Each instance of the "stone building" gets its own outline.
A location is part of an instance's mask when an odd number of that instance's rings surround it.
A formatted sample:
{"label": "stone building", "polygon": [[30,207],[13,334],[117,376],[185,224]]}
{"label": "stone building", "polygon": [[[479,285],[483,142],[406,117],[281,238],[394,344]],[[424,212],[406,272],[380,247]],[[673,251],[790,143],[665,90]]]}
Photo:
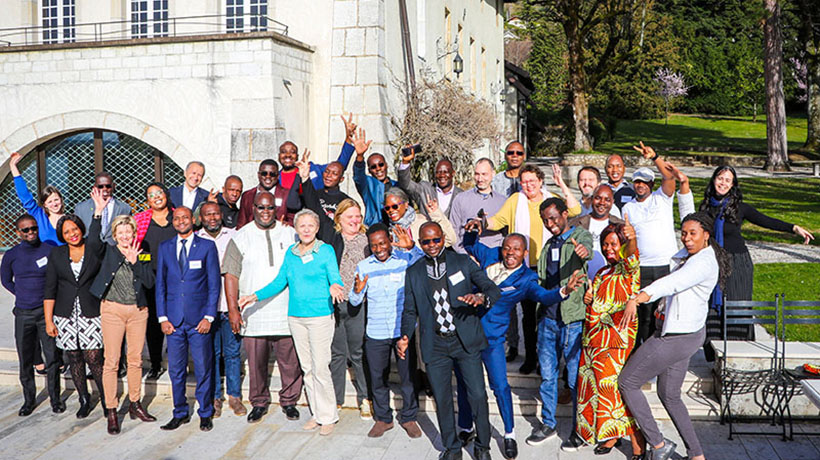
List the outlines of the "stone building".
{"label": "stone building", "polygon": [[[459,81],[477,97],[489,101],[504,118],[500,95],[504,77],[503,37],[504,23],[503,0],[3,0],[0,4],[0,178],[0,247],[14,241],[8,224],[21,211],[8,175],[7,158],[14,150],[24,154],[23,173],[32,192],[53,183],[67,196],[68,208],[87,197],[94,171],[111,170],[117,179],[120,196],[141,210],[145,183],[158,178],[174,186],[182,181],[181,169],[194,158],[206,164],[205,188],[218,187],[229,173],[241,175],[247,188],[254,186],[256,164],[264,158],[275,157],[279,146],[286,139],[312,151],[313,161],[324,162],[335,158],[345,137],[340,115],[351,111],[373,140],[373,150],[392,154],[390,116],[402,114],[403,101],[399,87],[407,78],[407,54],[417,74],[426,68],[440,76]],[[456,53],[463,59],[463,73],[456,75],[453,63]],[[355,194],[351,179],[344,183]]]}

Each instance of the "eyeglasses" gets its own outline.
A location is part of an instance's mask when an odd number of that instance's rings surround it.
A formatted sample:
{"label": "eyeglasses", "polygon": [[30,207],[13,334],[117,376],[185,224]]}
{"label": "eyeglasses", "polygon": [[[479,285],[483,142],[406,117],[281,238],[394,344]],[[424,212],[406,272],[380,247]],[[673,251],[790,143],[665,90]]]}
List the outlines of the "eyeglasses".
{"label": "eyeglasses", "polygon": [[98,189],[112,189],[114,185],[110,184],[98,184],[94,186]]}
{"label": "eyeglasses", "polygon": [[266,211],[271,211],[275,210],[275,206],[273,205],[263,206],[265,205],[255,205],[256,209],[260,211],[263,211],[268,210]]}
{"label": "eyeglasses", "polygon": [[393,210],[397,210],[401,205],[405,204],[405,202],[401,202],[401,203],[390,205],[385,205],[384,208],[385,211]]}
{"label": "eyeglasses", "polygon": [[262,177],[273,177],[277,175],[277,172],[273,171],[258,171],[258,174]]}
{"label": "eyeglasses", "polygon": [[387,165],[383,162],[378,162],[380,163],[376,163],[369,165],[369,169],[373,170],[374,169],[378,168],[382,168],[386,166]]}
{"label": "eyeglasses", "polygon": [[438,238],[425,239],[421,239],[420,241],[421,245],[428,245],[432,243],[439,244],[443,241],[441,237],[436,237]]}
{"label": "eyeglasses", "polygon": [[147,196],[150,199],[166,195],[161,191],[156,191],[158,192],[148,193]]}
{"label": "eyeglasses", "polygon": [[24,228],[20,228],[19,231],[24,234],[27,234],[33,232],[37,232],[38,230],[38,226],[33,226]]}
{"label": "eyeglasses", "polygon": [[523,151],[510,150],[506,151],[506,155],[511,156],[524,156],[525,154],[525,152]]}

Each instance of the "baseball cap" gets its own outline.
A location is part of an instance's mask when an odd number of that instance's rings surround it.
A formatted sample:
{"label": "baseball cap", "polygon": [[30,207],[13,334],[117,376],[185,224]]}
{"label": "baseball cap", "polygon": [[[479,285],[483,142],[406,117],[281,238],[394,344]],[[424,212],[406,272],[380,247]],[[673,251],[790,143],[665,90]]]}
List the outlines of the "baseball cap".
{"label": "baseball cap", "polygon": [[639,181],[647,183],[652,183],[655,179],[655,175],[653,171],[649,168],[645,167],[642,167],[633,172],[632,177],[632,182]]}

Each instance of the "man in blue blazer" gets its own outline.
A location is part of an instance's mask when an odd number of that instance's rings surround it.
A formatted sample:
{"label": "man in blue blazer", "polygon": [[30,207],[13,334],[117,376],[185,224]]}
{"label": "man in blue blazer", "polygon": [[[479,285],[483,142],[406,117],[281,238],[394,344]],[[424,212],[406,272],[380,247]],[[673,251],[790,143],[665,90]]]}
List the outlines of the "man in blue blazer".
{"label": "man in blue blazer", "polygon": [[214,242],[201,238],[193,233],[193,222],[192,211],[186,207],[178,207],[174,210],[172,223],[177,233],[177,237],[162,242],[158,249],[156,292],[157,315],[163,332],[167,337],[168,368],[172,384],[174,408],[172,421],[160,428],[164,430],[173,430],[190,421],[189,407],[186,398],[187,365],[189,346],[193,359],[197,383],[195,394],[199,404],[200,428],[204,432],[212,429],[213,403],[213,338],[210,332],[211,323],[215,318],[219,301],[221,277],[218,252]]}
{"label": "man in blue blazer", "polygon": [[[515,233],[505,236],[501,247],[491,248],[477,241],[477,232],[465,233],[463,244],[464,249],[479,262],[480,267],[501,290],[501,298],[488,309],[483,309],[481,321],[489,346],[482,351],[482,359],[486,368],[490,387],[493,391],[503,420],[505,432],[504,445],[504,456],[509,459],[516,458],[518,451],[514,433],[514,420],[511,390],[507,377],[507,365],[505,355],[505,343],[511,312],[519,302],[526,299],[546,305],[558,304],[583,283],[584,274],[577,272],[571,277],[565,288],[548,290],[539,285],[537,274],[522,263],[528,259],[527,241],[525,236]],[[466,397],[466,389],[462,389],[463,379],[457,379],[458,387],[459,428],[464,432],[472,428],[472,412]],[[554,318],[556,313],[554,308],[544,314]]]}
{"label": "man in blue blazer", "polygon": [[203,202],[207,200],[209,192],[199,186],[205,174],[205,167],[203,163],[199,161],[192,161],[186,166],[185,173],[185,182],[181,185],[169,189],[169,198],[174,207],[180,207],[185,206],[192,210],[196,209]]}
{"label": "man in blue blazer", "polygon": [[[401,337],[397,343],[398,355],[404,360],[409,338],[413,335],[418,319],[422,361],[424,361],[437,408],[437,418],[444,450],[439,458],[446,460],[460,460],[462,445],[456,434],[453,401],[452,376],[456,365],[463,376],[468,400],[475,413],[476,436],[474,454],[476,460],[488,460],[490,436],[489,413],[480,352],[488,345],[480,320],[479,306],[492,304],[500,298],[501,291],[469,257],[444,248],[444,238],[439,223],[427,222],[420,227],[419,241],[425,256],[408,268],[405,278],[405,306],[402,314]],[[478,287],[480,293],[474,295],[473,286]]]}

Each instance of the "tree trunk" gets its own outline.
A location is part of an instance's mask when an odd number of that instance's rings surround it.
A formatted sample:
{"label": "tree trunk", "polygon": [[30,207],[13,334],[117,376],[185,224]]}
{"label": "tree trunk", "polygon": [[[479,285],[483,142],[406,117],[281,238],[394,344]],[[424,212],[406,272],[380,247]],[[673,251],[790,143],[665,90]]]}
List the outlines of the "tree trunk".
{"label": "tree trunk", "polygon": [[753,123],[757,122],[758,109],[756,100],[754,100],[753,103]]}
{"label": "tree trunk", "polygon": [[782,70],[782,41],[780,25],[780,6],[778,0],[765,0],[765,6],[767,14],[764,27],[764,71],[766,95],[767,130],[767,143],[768,157],[766,167],[769,171],[780,170],[788,170],[788,158],[785,105]]}
{"label": "tree trunk", "polygon": [[589,124],[588,101],[586,91],[586,75],[584,71],[583,45],[578,34],[577,23],[577,17],[570,17],[563,24],[567,39],[568,51],[568,65],[570,89],[572,97],[572,104],[575,134],[574,151],[592,151],[592,146],[589,131]]}
{"label": "tree trunk", "polygon": [[807,89],[808,127],[807,138],[805,148],[812,151],[820,152],[820,57],[814,56],[807,59]]}

